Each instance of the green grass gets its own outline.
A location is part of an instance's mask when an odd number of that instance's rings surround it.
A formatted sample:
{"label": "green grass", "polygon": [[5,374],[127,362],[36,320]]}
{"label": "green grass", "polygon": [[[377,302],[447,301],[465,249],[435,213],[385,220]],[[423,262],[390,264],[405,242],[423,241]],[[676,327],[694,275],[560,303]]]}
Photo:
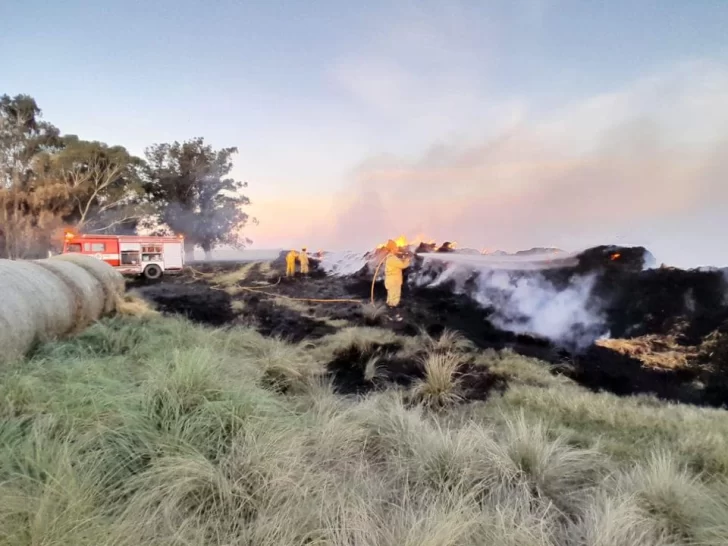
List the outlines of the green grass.
{"label": "green grass", "polygon": [[[296,346],[243,329],[211,330],[180,320],[152,317],[105,320],[71,340],[43,345],[28,359],[0,370],[0,545],[314,545],[483,545],[614,546],[728,543],[728,414],[724,411],[666,404],[646,397],[627,398],[591,393],[548,371],[544,364],[505,352],[477,354],[476,362],[507,378],[510,388],[486,401],[434,409],[411,403],[413,393],[391,389],[355,399],[336,395],[323,372],[325,361],[345,346],[400,341],[405,352],[425,349],[440,356],[472,350],[452,334],[440,342],[422,336],[403,340],[377,329],[350,328],[314,343]],[[371,361],[367,374],[377,376],[377,361]]]}

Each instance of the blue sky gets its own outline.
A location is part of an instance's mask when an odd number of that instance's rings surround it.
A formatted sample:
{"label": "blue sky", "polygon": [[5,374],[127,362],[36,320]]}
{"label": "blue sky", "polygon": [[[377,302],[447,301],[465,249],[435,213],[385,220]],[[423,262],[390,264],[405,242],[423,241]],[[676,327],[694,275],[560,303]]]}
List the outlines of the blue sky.
{"label": "blue sky", "polygon": [[[673,264],[728,262],[728,250],[716,257],[713,251],[728,231],[724,152],[728,147],[728,2],[721,0],[669,1],[609,1],[527,0],[464,2],[202,1],[42,2],[8,0],[0,4],[0,93],[28,93],[37,98],[47,118],[68,133],[124,145],[139,154],[151,143],[203,136],[216,146],[238,146],[235,175],[250,182],[249,194],[261,223],[250,232],[259,245],[362,246],[399,233],[461,239],[463,244],[508,248],[552,244],[570,248],[602,242],[625,241],[652,246],[654,252]],[[605,205],[617,208],[613,216],[602,214]]]}

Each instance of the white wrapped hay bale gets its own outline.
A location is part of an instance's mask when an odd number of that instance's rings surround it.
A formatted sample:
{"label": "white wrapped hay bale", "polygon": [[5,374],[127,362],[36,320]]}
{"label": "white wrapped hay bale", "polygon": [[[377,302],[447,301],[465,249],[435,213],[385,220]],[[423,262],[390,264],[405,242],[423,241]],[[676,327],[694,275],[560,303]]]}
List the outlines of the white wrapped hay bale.
{"label": "white wrapped hay bale", "polygon": [[84,327],[104,314],[113,311],[119,298],[123,292],[124,280],[113,268],[102,262],[90,257],[82,257],[96,263],[91,264],[86,260],[66,260],[60,259],[40,260],[36,262],[0,260],[0,362],[20,358],[37,342],[61,337]]}
{"label": "white wrapped hay bale", "polygon": [[51,272],[32,262],[0,260],[0,313],[2,324],[0,335],[0,357],[11,359],[21,356],[37,341],[44,341],[70,331],[73,327],[75,303],[63,281]]}
{"label": "white wrapped hay bale", "polygon": [[79,254],[61,254],[50,259],[49,261],[53,261],[57,260],[69,262],[81,267],[96,278],[101,284],[104,294],[104,313],[110,313],[115,310],[118,297],[124,293],[125,287],[125,283],[123,278],[120,273],[104,262],[93,257]]}
{"label": "white wrapped hay bale", "polygon": [[75,306],[73,331],[79,331],[103,315],[105,311],[106,299],[104,288],[97,278],[85,269],[71,262],[59,260],[39,260],[34,263],[53,273],[63,281],[69,294],[73,297]]}

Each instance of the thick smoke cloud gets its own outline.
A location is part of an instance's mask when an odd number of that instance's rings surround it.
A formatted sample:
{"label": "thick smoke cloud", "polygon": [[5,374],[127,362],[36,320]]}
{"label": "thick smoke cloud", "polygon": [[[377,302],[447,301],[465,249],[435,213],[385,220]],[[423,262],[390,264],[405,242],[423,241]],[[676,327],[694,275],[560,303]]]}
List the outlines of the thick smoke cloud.
{"label": "thick smoke cloud", "polygon": [[594,306],[590,296],[595,280],[594,276],[577,277],[563,290],[558,290],[550,282],[539,276],[519,277],[504,271],[481,272],[477,281],[477,290],[473,295],[474,299],[484,306],[493,307],[495,311],[491,318],[492,323],[500,328],[518,333],[535,334],[552,340],[557,343],[578,348],[586,347],[596,339],[609,334],[604,325],[604,317],[599,308]]}
{"label": "thick smoke cloud", "polygon": [[566,287],[557,287],[538,271],[518,271],[503,269],[494,269],[484,266],[477,268],[472,264],[426,260],[424,266],[414,277],[414,282],[421,286],[436,287],[446,283],[456,292],[465,294],[484,307],[493,311],[489,319],[496,326],[504,330],[547,338],[558,344],[574,349],[584,348],[597,339],[609,335],[600,301],[591,294],[596,279],[594,275],[574,276]]}
{"label": "thick smoke cloud", "polygon": [[[721,65],[697,62],[683,64],[614,92],[586,99],[545,117],[533,115],[477,143],[439,144],[414,161],[396,157],[370,158],[354,174],[349,187],[336,198],[333,227],[325,238],[331,248],[356,248],[403,233],[409,235],[420,233],[441,240],[453,240],[472,247],[497,247],[510,250],[540,246],[556,246],[573,250],[604,243],[641,244],[651,248],[660,260],[679,265],[728,264],[728,249],[719,244],[728,228],[728,218],[717,209],[728,203],[728,184],[724,183],[728,166],[728,69]],[[692,245],[676,247],[675,239],[694,241]]]}

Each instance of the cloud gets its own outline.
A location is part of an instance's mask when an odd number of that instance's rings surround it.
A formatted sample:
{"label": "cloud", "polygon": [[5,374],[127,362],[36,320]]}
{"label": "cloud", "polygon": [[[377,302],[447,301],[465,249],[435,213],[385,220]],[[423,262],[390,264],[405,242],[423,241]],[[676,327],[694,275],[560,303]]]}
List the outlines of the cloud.
{"label": "cloud", "polygon": [[422,3],[396,3],[391,6],[386,17],[371,28],[371,39],[358,50],[341,54],[334,62],[329,72],[329,84],[353,109],[362,112],[366,122],[379,127],[378,138],[390,133],[421,146],[424,138],[436,137],[450,140],[470,136],[474,130],[480,136],[483,127],[497,126],[522,116],[523,102],[518,96],[500,100],[485,100],[483,91],[496,48],[489,47],[494,23],[487,18],[480,18],[475,22],[473,16],[457,2],[448,3],[426,2]]}
{"label": "cloud", "polygon": [[[575,248],[612,241],[625,236],[636,242],[647,239],[652,224],[672,222],[686,232],[697,228],[690,218],[716,203],[728,203],[728,184],[724,183],[728,165],[728,70],[724,65],[701,61],[678,64],[617,90],[580,100],[546,116],[516,117],[512,123],[501,123],[498,134],[478,142],[447,141],[446,137],[433,139],[436,143],[415,160],[393,156],[367,159],[353,174],[348,186],[338,197],[333,224],[326,235],[330,245],[341,246],[376,241],[402,233],[424,232],[438,239],[454,239],[473,246],[498,246],[509,249],[555,244]],[[718,245],[728,228],[727,218],[709,232],[696,232],[694,237],[705,245],[704,260],[710,259],[711,245]],[[680,249],[668,250],[667,261],[677,261]]]}

